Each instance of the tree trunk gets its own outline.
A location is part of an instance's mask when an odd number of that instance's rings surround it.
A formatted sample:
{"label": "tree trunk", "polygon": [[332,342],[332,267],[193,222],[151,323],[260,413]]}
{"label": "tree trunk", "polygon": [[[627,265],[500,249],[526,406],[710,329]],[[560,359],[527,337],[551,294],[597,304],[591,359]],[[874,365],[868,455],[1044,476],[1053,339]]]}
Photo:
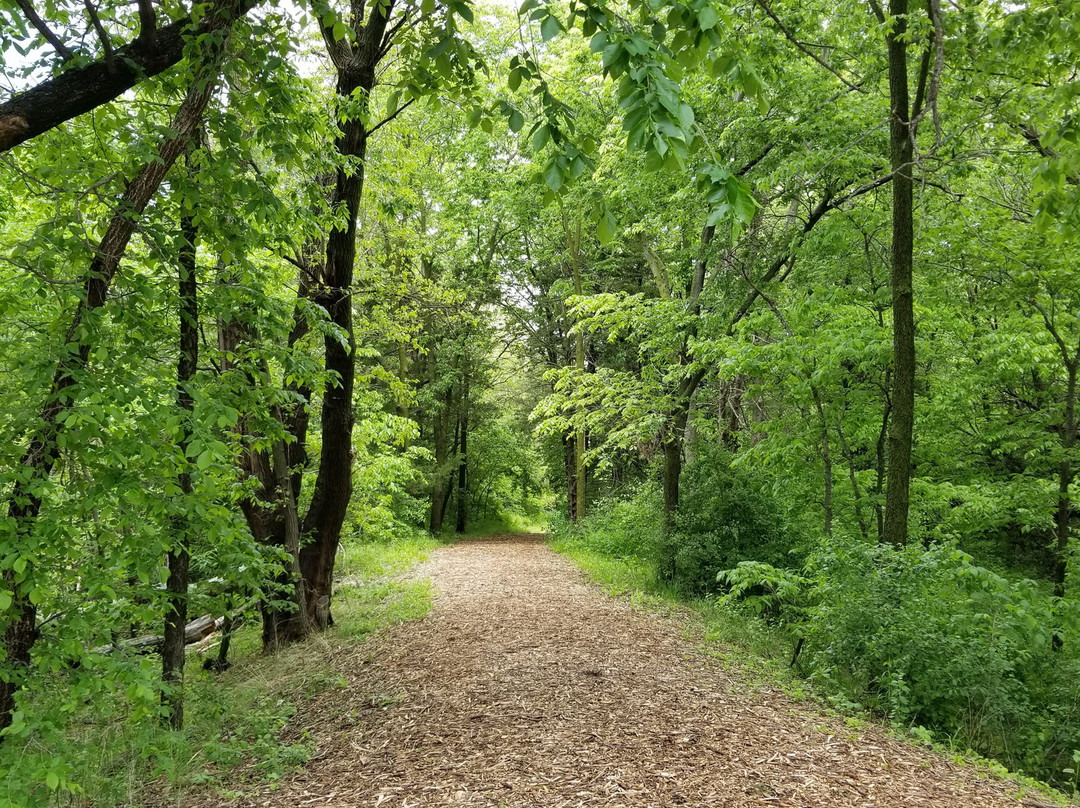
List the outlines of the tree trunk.
{"label": "tree trunk", "polygon": [[[337,69],[336,91],[341,109],[337,120],[341,133],[335,142],[336,150],[349,164],[337,169],[331,208],[344,211],[345,227],[332,230],[327,239],[324,285],[312,296],[327,312],[331,321],[346,335],[344,343],[331,333],[324,339],[325,367],[329,374],[324,389],[321,415],[322,443],[319,469],[302,533],[310,539],[300,552],[300,567],[306,587],[308,617],[315,628],[322,629],[332,625],[331,605],[334,564],[352,488],[353,389],[355,374],[355,345],[352,314],[352,286],[355,261],[357,218],[365,177],[365,160],[368,138],[366,110],[370,107],[370,95],[376,83],[376,68],[385,51],[383,41],[394,0],[370,6],[368,21],[352,20],[357,35],[351,49],[344,49],[329,31],[324,32],[328,50]],[[364,110],[355,109],[358,101]]]}
{"label": "tree trunk", "polygon": [[[111,282],[137,223],[171,166],[187,148],[198,127],[217,83],[213,80],[228,37],[209,37],[200,68],[196,73],[170,127],[171,136],[161,142],[156,158],[145,164],[128,186],[101,241],[87,273],[84,298],[74,312],[48,396],[39,416],[39,424],[21,461],[25,476],[14,485],[8,500],[8,511],[13,533],[18,544],[32,549],[34,528],[42,505],[40,492],[56,461],[57,441],[63,426],[59,419],[74,403],[73,387],[79,372],[86,367],[92,345],[80,334],[84,318],[100,310],[106,302]],[[0,731],[10,725],[16,694],[30,662],[30,653],[36,637],[36,608],[28,596],[35,569],[30,564],[17,581],[12,571],[5,571],[4,577],[13,587],[14,600],[9,612],[11,621],[4,629],[5,664],[11,669],[0,683]]]}
{"label": "tree trunk", "polygon": [[576,437],[571,433],[567,433],[563,438],[565,465],[565,476],[567,491],[568,519],[576,524],[579,518],[577,506],[577,501],[576,452]]}
{"label": "tree trunk", "polygon": [[468,504],[468,451],[467,444],[469,425],[469,380],[467,374],[463,381],[460,418],[460,457],[458,469],[457,494],[456,533],[461,534],[465,532],[467,526]]}
{"label": "tree trunk", "polygon": [[663,444],[664,467],[663,488],[664,501],[663,520],[665,532],[669,533],[674,530],[680,495],[680,480],[683,461],[683,450],[682,443],[688,418],[689,400],[686,400],[685,406],[680,406],[672,415],[670,432]]}
{"label": "tree trunk", "polygon": [[[432,484],[432,494],[429,527],[431,533],[436,536],[441,532],[446,501],[449,497],[449,481],[446,474],[448,427],[452,401],[452,388],[448,388],[442,400],[442,408],[433,413],[433,432],[435,463],[435,472]],[[431,366],[434,374],[434,361]]]}
{"label": "tree trunk", "polygon": [[843,419],[838,419],[837,432],[842,454],[848,467],[849,479],[851,485],[856,516],[861,535],[866,540],[869,536],[869,528],[866,520],[861,502],[862,497],[859,486],[856,472],[854,455],[846,439],[840,421]]}
{"label": "tree trunk", "polygon": [[824,489],[823,498],[824,520],[824,532],[827,537],[832,535],[833,512],[832,491],[833,487],[832,474],[832,465],[829,441],[828,426],[820,393],[816,386],[811,385],[811,388],[821,427],[821,442],[824,471]]}
{"label": "tree trunk", "polygon": [[[193,489],[186,454],[191,435],[194,401],[190,388],[197,367],[199,346],[198,339],[198,295],[196,269],[196,247],[198,231],[191,216],[181,218],[181,244],[178,252],[179,350],[177,369],[177,407],[182,415],[178,448],[185,467],[177,476],[184,506]],[[173,545],[167,555],[168,570],[166,608],[163,637],[162,662],[163,681],[166,687],[163,693],[163,703],[169,712],[169,723],[175,729],[182,729],[184,718],[184,695],[185,633],[188,615],[187,591],[191,533],[188,520],[180,515],[173,524]]]}
{"label": "tree trunk", "polygon": [[[574,520],[579,521],[585,517],[586,509],[586,470],[585,465],[586,439],[585,428],[582,423],[576,430],[574,459],[575,465],[575,497]],[[579,259],[580,255],[581,228],[579,219],[574,235],[569,237],[575,295],[579,297],[583,294],[583,290]],[[585,354],[583,330],[578,327],[576,337],[576,367],[579,374],[583,375],[585,371]]]}
{"label": "tree trunk", "polygon": [[908,0],[891,0],[888,6],[893,28],[888,38],[888,65],[890,96],[890,135],[892,178],[892,237],[890,274],[893,322],[893,352],[892,419],[888,436],[888,472],[882,542],[902,547],[907,542],[910,480],[914,417],[915,349],[913,309],[913,251],[914,247],[912,162],[913,152],[907,60]]}
{"label": "tree trunk", "polygon": [[1077,438],[1077,427],[1075,413],[1078,362],[1074,361],[1067,365],[1067,385],[1065,407],[1061,431],[1062,459],[1059,468],[1058,502],[1055,515],[1055,530],[1057,557],[1054,580],[1054,595],[1059,598],[1065,595],[1072,513],[1072,509],[1070,490],[1073,474],[1071,459]]}
{"label": "tree trunk", "polygon": [[885,487],[886,471],[886,457],[887,439],[891,418],[892,405],[891,400],[891,369],[887,369],[885,375],[885,401],[883,407],[882,421],[875,447],[875,468],[876,476],[874,490],[875,499],[874,506],[879,541],[884,542],[884,516],[883,495]]}

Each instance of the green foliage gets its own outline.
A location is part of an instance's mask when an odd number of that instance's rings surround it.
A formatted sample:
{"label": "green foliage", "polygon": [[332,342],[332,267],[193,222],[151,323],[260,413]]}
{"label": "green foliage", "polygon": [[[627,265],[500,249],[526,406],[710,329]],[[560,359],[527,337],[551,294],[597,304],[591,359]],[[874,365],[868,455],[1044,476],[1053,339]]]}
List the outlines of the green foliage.
{"label": "green foliage", "polygon": [[[43,808],[62,800],[98,806],[138,804],[146,792],[178,794],[197,786],[260,789],[306,761],[314,749],[306,735],[282,731],[305,702],[322,691],[347,685],[334,660],[342,644],[356,642],[379,628],[424,616],[430,608],[431,594],[426,582],[391,580],[424,559],[437,542],[421,535],[384,542],[361,542],[352,537],[343,544],[338,562],[341,572],[340,597],[335,599],[335,628],[330,633],[267,657],[260,652],[258,620],[250,619],[233,640],[232,667],[222,675],[203,670],[203,660],[216,654],[216,645],[189,657],[186,673],[188,723],[182,732],[167,731],[161,726],[156,658],[116,656],[109,667],[96,666],[90,673],[102,680],[103,691],[92,700],[59,701],[53,689],[40,692],[30,707],[36,716],[69,712],[69,721],[48,730],[39,729],[34,743],[2,746],[0,802],[15,808]],[[58,681],[78,686],[83,679],[74,672],[56,673]]]}
{"label": "green foliage", "polygon": [[853,541],[832,541],[812,551],[801,574],[758,564],[743,564],[720,575],[729,590],[721,599],[721,606],[750,609],[770,619],[780,621],[805,642],[799,664],[837,705],[867,709],[905,727],[922,727],[936,738],[1002,761],[1011,769],[1061,784],[1073,750],[1080,747],[1080,701],[1077,609],[1073,603],[1051,602],[1035,581],[1008,579],[975,564],[971,557],[949,546],[896,548]]}
{"label": "green foliage", "polygon": [[689,594],[700,595],[716,589],[718,574],[745,561],[757,561],[777,565],[798,564],[799,549],[786,525],[774,498],[748,468],[732,463],[724,450],[705,446],[702,455],[684,471],[675,531],[663,539],[659,547],[659,569],[666,578]]}
{"label": "green foliage", "polygon": [[662,507],[660,492],[655,484],[645,483],[622,493],[604,499],[592,509],[587,519],[579,525],[569,525],[563,516],[555,517],[549,532],[576,547],[584,548],[606,557],[635,560],[639,563],[654,561],[661,543],[661,532],[657,515]]}

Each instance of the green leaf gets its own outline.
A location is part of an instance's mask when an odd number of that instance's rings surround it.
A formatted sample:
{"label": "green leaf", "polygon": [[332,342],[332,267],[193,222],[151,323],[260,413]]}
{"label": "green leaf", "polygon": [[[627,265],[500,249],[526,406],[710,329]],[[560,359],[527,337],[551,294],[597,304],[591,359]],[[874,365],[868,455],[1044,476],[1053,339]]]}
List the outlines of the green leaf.
{"label": "green leaf", "polygon": [[534,150],[538,152],[541,151],[548,141],[550,134],[549,128],[546,124],[541,126],[533,133],[532,140],[532,145]]}
{"label": "green leaf", "polygon": [[423,15],[427,15],[429,16],[433,14],[435,10],[435,4],[434,0],[422,0],[421,5],[421,11]]}
{"label": "green leaf", "polygon": [[10,608],[13,601],[12,596],[9,592],[0,589],[0,612],[3,612]]}
{"label": "green leaf", "polygon": [[562,171],[557,162],[552,162],[547,168],[544,176],[545,182],[552,191],[557,193],[563,185]]}
{"label": "green leaf", "polygon": [[46,776],[45,780],[47,786],[50,790],[55,791],[59,788],[60,779],[56,772],[50,771]]}
{"label": "green leaf", "polygon": [[524,124],[524,116],[516,109],[511,112],[509,119],[509,127],[512,132],[516,133],[520,131]]}
{"label": "green leaf", "polygon": [[605,207],[597,226],[597,236],[602,245],[608,245],[614,238],[617,227],[617,223],[614,217],[609,210]]}
{"label": "green leaf", "polygon": [[214,454],[208,449],[199,454],[196,460],[196,466],[200,471],[204,471],[214,462]]}
{"label": "green leaf", "polygon": [[563,30],[560,21],[556,16],[549,14],[541,24],[541,32],[544,42],[549,41],[559,34]]}
{"label": "green leaf", "polygon": [[717,12],[712,6],[706,6],[698,12],[698,19],[699,27],[703,30],[708,30],[715,27],[720,17]]}

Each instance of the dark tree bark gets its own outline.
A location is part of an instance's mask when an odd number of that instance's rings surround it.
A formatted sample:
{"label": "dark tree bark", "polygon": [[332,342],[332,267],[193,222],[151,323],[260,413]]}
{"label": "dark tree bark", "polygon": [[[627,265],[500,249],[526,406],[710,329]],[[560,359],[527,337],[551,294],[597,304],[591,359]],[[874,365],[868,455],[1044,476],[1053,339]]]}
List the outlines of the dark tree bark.
{"label": "dark tree bark", "polygon": [[[42,506],[40,491],[57,461],[57,440],[63,426],[59,418],[72,407],[78,375],[86,368],[92,344],[79,336],[84,320],[105,306],[111,282],[137,223],[174,161],[189,147],[215,88],[214,79],[228,37],[210,37],[199,67],[171,125],[171,136],[160,143],[156,159],[146,163],[128,186],[88,269],[84,298],[77,306],[68,329],[49,393],[39,415],[38,424],[21,462],[26,474],[13,487],[8,499],[8,513],[19,544],[29,544]],[[30,601],[24,587],[16,585],[10,621],[4,628],[4,645],[7,664],[12,667],[7,680],[0,682],[0,730],[10,725],[15,700],[36,636],[36,607]],[[13,583],[14,575],[9,570],[4,576]],[[33,568],[29,566],[24,579],[32,577]]]}
{"label": "dark tree bark", "polygon": [[842,426],[838,421],[837,428],[837,433],[840,443],[841,452],[848,467],[849,480],[852,490],[854,508],[861,535],[866,540],[869,536],[869,527],[866,520],[861,500],[862,496],[856,473],[855,456],[844,434]]}
{"label": "dark tree bark", "polygon": [[[1054,520],[1056,559],[1054,574],[1054,593],[1056,597],[1065,597],[1073,507],[1071,500],[1071,486],[1074,476],[1072,457],[1077,443],[1078,429],[1076,413],[1077,377],[1080,372],[1080,343],[1070,350],[1057,324],[1052,306],[1049,310],[1036,303],[1035,307],[1042,317],[1045,327],[1057,346],[1066,375],[1066,387],[1061,420],[1057,427],[1061,445],[1062,454],[1058,469],[1058,497]],[[1055,637],[1055,647],[1060,647],[1060,637]]]}
{"label": "dark tree bark", "polygon": [[563,438],[565,469],[565,477],[567,492],[568,519],[572,522],[577,522],[579,517],[577,506],[576,448],[576,438],[573,433],[568,433]]}
{"label": "dark tree bark", "polygon": [[466,367],[466,374],[463,381],[460,416],[460,439],[457,487],[457,507],[455,531],[459,534],[464,533],[467,527],[468,515],[468,452],[467,443],[469,427],[469,381]]}
{"label": "dark tree bark", "polygon": [[[189,541],[191,537],[187,519],[180,516],[173,523],[173,545],[167,555],[168,575],[162,658],[163,680],[167,687],[163,694],[163,702],[169,713],[169,724],[176,729],[182,728],[184,720],[184,694],[185,632],[188,614],[187,592],[190,557]],[[177,367],[177,407],[183,417],[178,445],[184,463],[191,434],[191,424],[194,402],[190,387],[197,368],[199,345],[198,295],[196,269],[196,247],[198,232],[191,216],[181,218],[180,246],[178,252],[179,334],[179,355]],[[177,477],[182,496],[187,499],[193,489],[190,471],[186,468]]]}
{"label": "dark tree bark", "polygon": [[376,83],[376,67],[389,48],[384,39],[394,0],[372,4],[364,22],[365,5],[354,3],[353,28],[358,33],[354,42],[336,41],[331,31],[324,31],[328,51],[337,70],[336,91],[342,108],[338,123],[341,133],[335,143],[338,153],[351,164],[337,170],[331,206],[344,211],[345,227],[333,230],[328,236],[323,284],[313,292],[313,299],[326,310],[331,321],[347,336],[344,343],[329,334],[324,341],[325,367],[330,376],[324,388],[321,417],[322,443],[319,470],[301,533],[310,538],[300,552],[300,567],[306,587],[308,617],[317,630],[332,625],[331,603],[334,563],[352,487],[353,390],[355,374],[355,349],[352,314],[352,288],[355,259],[357,218],[363,188],[368,137],[364,116],[354,108],[357,100],[367,108],[370,104],[370,94]]}
{"label": "dark tree bark", "polygon": [[892,237],[890,271],[893,323],[893,374],[891,396],[891,421],[888,436],[888,472],[881,542],[901,546],[907,543],[910,481],[914,418],[915,350],[915,333],[913,311],[913,260],[914,238],[913,213],[913,150],[906,36],[908,28],[908,0],[890,0],[889,11],[893,27],[887,43],[890,96],[890,116],[889,120],[892,178]]}
{"label": "dark tree bark", "polygon": [[[146,78],[156,75],[182,61],[186,39],[185,34],[192,26],[191,18],[186,17],[153,31],[150,37],[143,36],[115,50],[109,59],[103,59],[85,66],[68,70],[0,104],[0,154],[69,120],[114,100]],[[216,11],[206,14],[194,35],[205,33],[231,23],[237,13],[242,14],[257,4],[250,0],[239,4],[222,0]]]}
{"label": "dark tree bark", "polygon": [[[705,370],[697,370],[684,377],[675,393],[673,407],[669,419],[667,431],[663,438],[664,468],[663,488],[664,496],[663,520],[665,531],[669,532],[674,529],[679,499],[680,480],[683,463],[683,444],[693,396],[705,375]],[[692,360],[689,353],[689,341],[696,336],[701,308],[700,298],[705,284],[707,266],[706,251],[715,234],[714,226],[705,226],[702,231],[699,255],[687,294],[689,312],[693,317],[688,333],[684,336],[679,363],[688,370]]]}
{"label": "dark tree bark", "polygon": [[1055,532],[1057,556],[1054,579],[1054,594],[1058,597],[1065,597],[1069,547],[1073,507],[1071,501],[1070,489],[1074,474],[1071,458],[1077,441],[1076,404],[1077,374],[1080,367],[1080,352],[1067,362],[1067,385],[1064,412],[1060,431],[1063,456],[1059,466],[1059,475],[1058,502],[1055,514]]}
{"label": "dark tree bark", "polygon": [[[450,479],[446,469],[448,457],[447,446],[451,419],[454,387],[450,385],[444,392],[439,401],[440,407],[432,413],[432,424],[435,460],[435,471],[432,482],[432,498],[429,522],[429,531],[434,535],[441,533],[447,502],[450,497],[451,490]],[[434,385],[436,378],[436,358],[434,348],[428,357],[429,365],[429,383]],[[458,436],[455,431],[454,446],[454,453],[456,453]]]}

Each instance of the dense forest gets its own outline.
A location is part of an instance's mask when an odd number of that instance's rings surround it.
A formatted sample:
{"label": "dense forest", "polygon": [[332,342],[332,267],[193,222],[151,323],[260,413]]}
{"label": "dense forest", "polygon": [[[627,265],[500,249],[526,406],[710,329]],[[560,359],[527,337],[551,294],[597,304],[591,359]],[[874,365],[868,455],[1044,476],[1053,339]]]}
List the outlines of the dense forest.
{"label": "dense forest", "polygon": [[[165,748],[184,732],[190,680],[216,677],[230,665],[230,638],[266,658],[333,628],[347,547],[542,523],[569,546],[646,569],[652,586],[715,604],[783,640],[789,665],[841,710],[860,709],[1070,791],[1080,779],[1080,621],[1072,497],[1080,432],[1080,4],[1075,0],[838,3],[819,0],[527,0],[519,7],[451,0],[264,3],[257,0],[0,0],[0,372],[6,394],[0,410],[0,801],[18,806],[80,801],[108,754],[104,728],[136,738],[148,776],[171,776]],[[213,654],[187,648],[213,633]]]}

